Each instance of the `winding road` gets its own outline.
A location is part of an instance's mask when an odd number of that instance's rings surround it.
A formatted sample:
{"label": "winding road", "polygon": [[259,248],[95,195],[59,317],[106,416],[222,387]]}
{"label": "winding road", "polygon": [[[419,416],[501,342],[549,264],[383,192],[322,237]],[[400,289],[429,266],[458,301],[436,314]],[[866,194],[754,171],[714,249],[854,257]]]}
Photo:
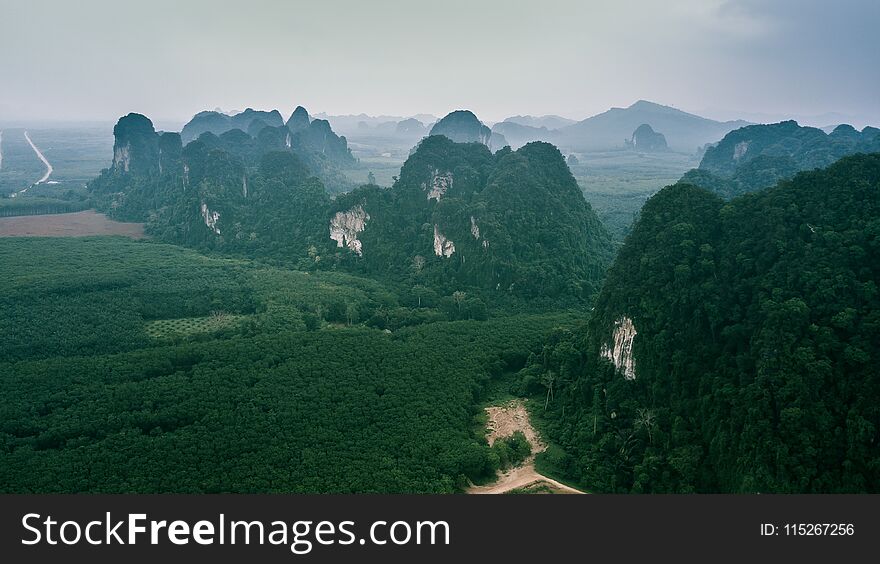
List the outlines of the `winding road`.
{"label": "winding road", "polygon": [[52,174],[54,170],[52,166],[43,154],[33,142],[29,136],[27,131],[25,131],[24,136],[27,141],[38,157],[43,163],[46,167],[46,172],[41,179],[34,184],[40,184],[46,182]]}
{"label": "winding road", "polygon": [[[29,136],[27,131],[25,131],[24,136],[26,140],[38,157],[46,167],[46,172],[39,180],[23,189],[11,194],[10,197],[14,198],[20,194],[26,193],[30,187],[46,182],[50,177],[54,169],[50,163],[39,149],[33,142]],[[2,161],[2,156],[0,156],[0,161]]]}

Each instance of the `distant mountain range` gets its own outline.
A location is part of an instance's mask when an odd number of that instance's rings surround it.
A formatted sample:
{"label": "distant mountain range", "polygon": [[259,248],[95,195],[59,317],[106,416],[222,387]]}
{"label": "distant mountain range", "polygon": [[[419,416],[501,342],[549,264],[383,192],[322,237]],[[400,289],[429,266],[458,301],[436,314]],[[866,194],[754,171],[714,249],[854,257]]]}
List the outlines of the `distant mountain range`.
{"label": "distant mountain range", "polygon": [[[483,131],[478,135],[467,135],[495,150],[508,143],[514,150],[532,141],[542,141],[554,144],[566,153],[611,150],[628,148],[639,151],[656,149],[654,142],[640,148],[633,142],[637,130],[654,132],[663,138],[669,150],[686,153],[703,153],[709,145],[718,143],[730,132],[754,124],[745,120],[718,121],[645,100],[640,100],[625,108],[613,108],[578,122],[558,115],[519,115],[508,117],[492,125],[490,134]],[[338,134],[357,139],[359,145],[376,143],[372,139],[388,139],[401,146],[410,147],[429,134],[442,120],[431,114],[419,114],[407,117],[387,115],[373,116],[366,114],[331,115],[320,113],[313,116]],[[184,144],[207,130],[217,135],[233,129],[239,129],[255,136],[263,126],[279,127],[284,124],[279,111],[265,112],[249,109],[237,113],[201,112],[181,131]],[[823,128],[829,134],[837,125]],[[455,141],[465,141],[454,133]]]}
{"label": "distant mountain range", "polygon": [[670,107],[641,100],[626,108],[615,108],[578,122],[555,116],[536,118],[529,116],[517,116],[495,124],[493,131],[505,137],[514,149],[531,141],[544,141],[553,143],[565,150],[578,152],[615,149],[627,147],[638,149],[631,143],[636,131],[645,126],[665,138],[666,144],[671,150],[691,153],[699,151],[706,144],[718,142],[726,133],[750,124],[742,120],[723,122],[711,120]]}
{"label": "distant mountain range", "polygon": [[[664,136],[669,149],[680,152],[695,153],[707,144],[718,142],[728,132],[750,124],[743,120],[720,122],[651,102],[641,100],[626,108],[614,108],[581,121],[577,121],[557,115],[532,116],[520,115],[508,117],[492,126],[492,149],[496,149],[503,138],[514,150],[534,140],[553,143],[565,151],[570,152],[633,148],[631,141],[636,130],[643,125],[650,126],[656,133]],[[328,120],[335,130],[351,137],[419,138],[440,120],[433,115],[423,114],[407,118],[392,116],[370,116],[366,114],[334,116],[318,114]]]}
{"label": "distant mountain range", "polygon": [[672,150],[684,152],[694,152],[708,143],[717,142],[729,132],[751,124],[742,120],[722,122],[711,120],[670,107],[641,100],[626,108],[614,108],[559,130],[553,139],[558,145],[574,150],[595,150],[624,146],[624,140],[630,139],[637,128],[644,124],[649,125],[655,131],[664,135],[668,145]]}

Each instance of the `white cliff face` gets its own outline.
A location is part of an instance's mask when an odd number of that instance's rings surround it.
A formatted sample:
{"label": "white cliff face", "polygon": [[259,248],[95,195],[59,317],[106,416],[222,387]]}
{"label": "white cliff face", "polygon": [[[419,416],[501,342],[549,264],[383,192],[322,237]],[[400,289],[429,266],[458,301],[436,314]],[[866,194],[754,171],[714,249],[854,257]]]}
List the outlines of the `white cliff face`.
{"label": "white cliff face", "polygon": [[125,172],[129,172],[130,162],[130,144],[127,144],[121,147],[117,147],[114,152],[113,166],[117,170],[122,170]]}
{"label": "white cliff face", "polygon": [[438,202],[452,185],[453,180],[453,176],[451,172],[447,172],[441,173],[438,169],[434,169],[431,177],[430,184],[426,183],[422,183],[422,189],[427,192],[427,200],[434,199]]}
{"label": "white cliff face", "polygon": [[347,247],[362,257],[362,242],[358,240],[358,234],[364,230],[366,223],[371,217],[366,213],[362,205],[358,205],[347,211],[341,212],[337,212],[331,220],[329,227],[331,239],[337,242],[337,247]]}
{"label": "white cliff face", "polygon": [[242,194],[244,198],[247,198],[248,192],[247,179],[246,175],[242,175]]}
{"label": "white cliff face", "polygon": [[439,226],[435,224],[434,227],[434,251],[437,256],[446,257],[450,257],[455,251],[454,242],[446,238],[439,230]]}
{"label": "white cliff face", "polygon": [[626,380],[633,380],[636,378],[635,367],[635,362],[632,350],[634,338],[637,333],[631,318],[624,316],[618,319],[615,323],[611,346],[607,343],[604,344],[600,352],[601,356],[611,361],[619,373],[623,375]]}
{"label": "white cliff face", "polygon": [[291,137],[290,133],[287,133],[285,141],[285,145],[287,148],[291,148]]}
{"label": "white cliff face", "polygon": [[748,141],[743,141],[736,144],[734,148],[734,152],[733,156],[734,160],[738,160],[743,157],[746,153],[748,149],[750,142]]}
{"label": "white cliff face", "polygon": [[478,224],[474,217],[475,216],[470,216],[470,223],[471,227],[470,229],[473,236],[476,240],[480,240],[480,229]]}
{"label": "white cliff face", "polygon": [[205,202],[201,202],[201,214],[206,226],[216,234],[220,236],[220,230],[217,224],[218,224],[220,217],[220,213],[216,211],[211,211]]}

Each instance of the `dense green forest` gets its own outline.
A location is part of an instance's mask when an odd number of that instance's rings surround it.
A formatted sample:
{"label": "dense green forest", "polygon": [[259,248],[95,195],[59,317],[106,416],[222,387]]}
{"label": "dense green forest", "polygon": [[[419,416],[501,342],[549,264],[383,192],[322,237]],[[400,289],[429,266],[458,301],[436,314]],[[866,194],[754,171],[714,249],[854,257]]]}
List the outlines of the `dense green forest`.
{"label": "dense green forest", "polygon": [[773,186],[780,180],[792,178],[797,172],[827,167],[844,156],[860,153],[872,153],[880,151],[880,128],[866,127],[860,132],[849,125],[839,125],[828,135],[821,129],[799,126],[795,121],[786,121],[774,124],[746,126],[730,132],[716,145],[708,147],[698,168],[690,171],[683,176],[682,182],[703,187],[728,198]]}
{"label": "dense green forest", "polygon": [[501,311],[488,320],[485,309],[476,317],[464,307],[467,297],[413,294],[342,273],[294,271],[241,259],[212,258],[174,246],[107,237],[79,239],[0,239],[0,260],[13,276],[0,279],[0,331],[5,340],[0,357],[0,391],[6,399],[0,407],[0,492],[451,492],[490,478],[497,465],[523,456],[523,446],[513,441],[501,455],[489,448],[474,420],[488,382],[523,366],[527,357],[553,330],[574,325],[577,314],[507,314]]}
{"label": "dense green forest", "polygon": [[880,335],[880,154],[848,157],[824,170],[800,174],[771,189],[726,201],[706,190],[683,184],[667,187],[649,200],[610,271],[587,331],[557,332],[519,375],[525,393],[547,393],[546,431],[564,450],[552,449],[542,461],[548,468],[601,492],[880,492],[880,374],[877,369]]}

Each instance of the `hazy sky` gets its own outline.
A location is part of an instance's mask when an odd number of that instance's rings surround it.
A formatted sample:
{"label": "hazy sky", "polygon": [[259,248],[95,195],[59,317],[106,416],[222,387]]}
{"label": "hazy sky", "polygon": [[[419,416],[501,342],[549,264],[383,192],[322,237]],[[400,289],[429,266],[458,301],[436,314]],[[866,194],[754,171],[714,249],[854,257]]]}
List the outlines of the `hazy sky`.
{"label": "hazy sky", "polygon": [[602,1],[577,0],[309,1],[282,0],[210,1],[0,0],[0,119],[112,119],[134,110],[159,120],[185,120],[201,109],[277,108],[286,116],[299,104],[313,112],[409,115],[422,112],[442,115],[455,108],[469,108],[489,122],[514,114],[559,114],[579,119],[641,98],[719,117],[733,117],[739,114],[810,115],[837,112],[880,123],[880,0],[624,0]]}

